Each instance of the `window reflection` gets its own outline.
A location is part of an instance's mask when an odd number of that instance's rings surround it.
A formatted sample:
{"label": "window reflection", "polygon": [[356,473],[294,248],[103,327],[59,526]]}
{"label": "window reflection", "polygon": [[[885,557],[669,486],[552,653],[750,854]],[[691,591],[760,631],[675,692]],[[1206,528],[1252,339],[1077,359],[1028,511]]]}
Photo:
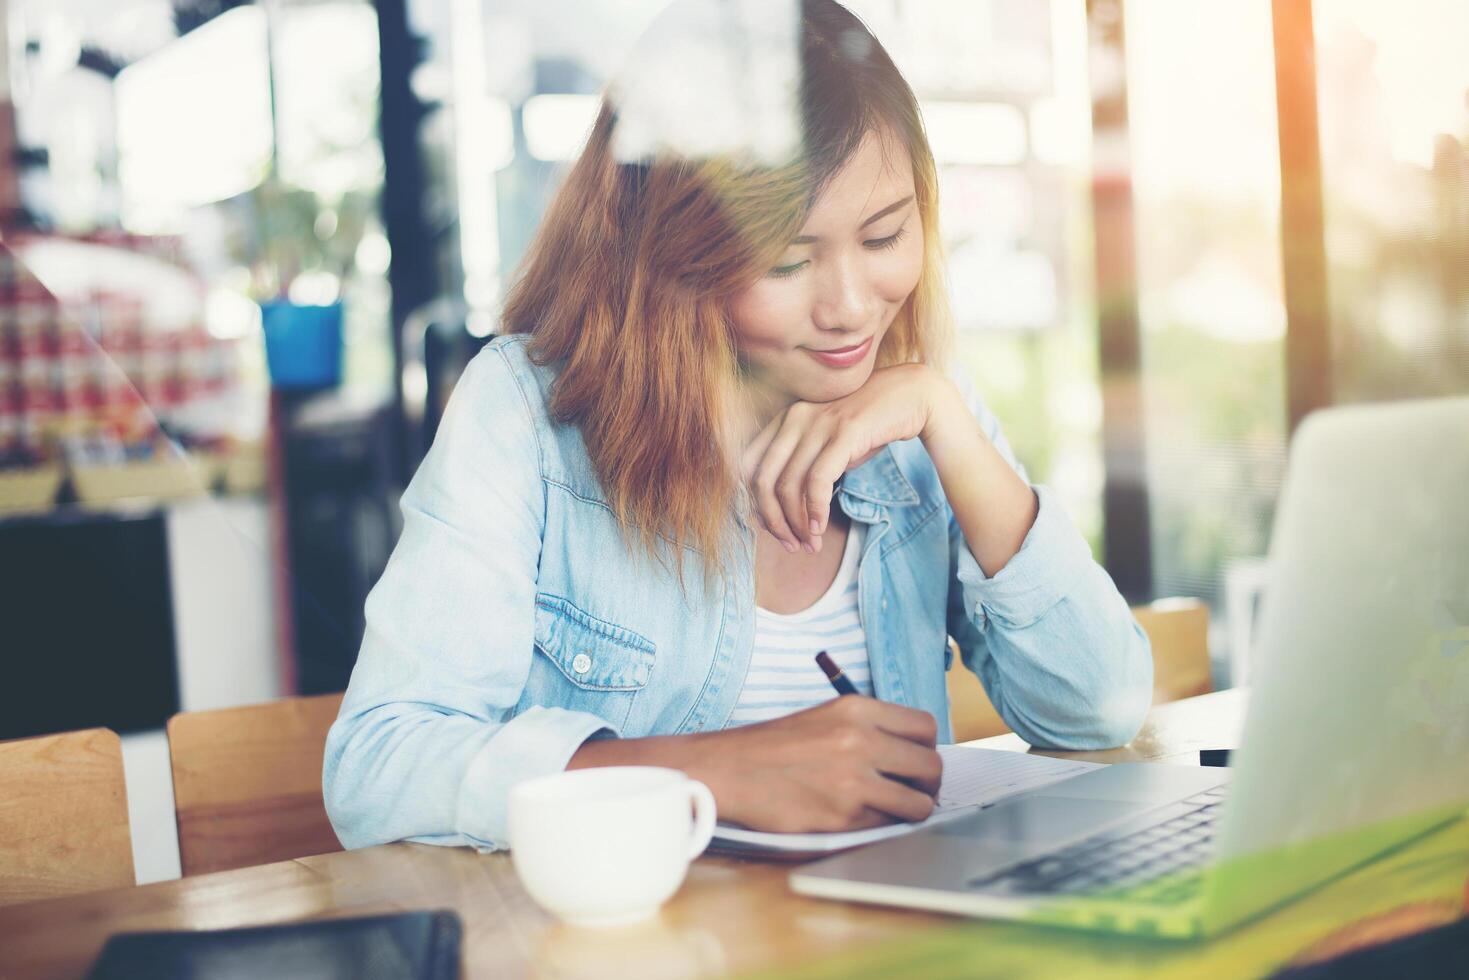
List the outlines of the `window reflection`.
{"label": "window reflection", "polygon": [[1469,8],[1452,0],[1417,0],[1390,13],[1379,5],[1353,1],[1315,4],[1328,267],[1333,335],[1334,388],[1339,401],[1365,401],[1469,392]]}

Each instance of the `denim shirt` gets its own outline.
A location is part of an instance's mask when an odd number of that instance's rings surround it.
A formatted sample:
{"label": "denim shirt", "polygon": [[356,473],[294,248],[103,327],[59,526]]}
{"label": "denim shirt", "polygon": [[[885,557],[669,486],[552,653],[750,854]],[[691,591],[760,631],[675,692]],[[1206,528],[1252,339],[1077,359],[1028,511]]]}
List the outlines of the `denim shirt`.
{"label": "denim shirt", "polygon": [[[585,739],[719,731],[740,696],[755,637],[754,536],[743,519],[723,577],[703,591],[703,555],[667,543],[662,564],[625,543],[576,427],[555,424],[547,408],[554,369],[530,361],[525,334],[494,339],[473,359],[454,391],[434,444],[402,497],[403,534],[366,605],[366,634],[340,713],[325,743],[324,792],[327,811],[344,846],[355,847],[402,839],[493,848],[505,846],[507,790],[519,780],[562,770]],[[835,499],[850,519],[869,526],[859,572],[859,608],[877,697],[932,713],[943,741],[952,741],[945,675],[953,636],[965,665],[979,676],[1000,715],[1022,737],[1033,744],[1080,749],[1120,745],[1136,733],[1151,703],[1152,661],[1146,636],[1052,493],[1037,485],[1038,514],[1018,553],[993,577],[986,576],[966,546],[931,459],[917,439],[891,444],[841,479]],[[992,414],[968,391],[971,410],[1000,453],[1024,477]]]}

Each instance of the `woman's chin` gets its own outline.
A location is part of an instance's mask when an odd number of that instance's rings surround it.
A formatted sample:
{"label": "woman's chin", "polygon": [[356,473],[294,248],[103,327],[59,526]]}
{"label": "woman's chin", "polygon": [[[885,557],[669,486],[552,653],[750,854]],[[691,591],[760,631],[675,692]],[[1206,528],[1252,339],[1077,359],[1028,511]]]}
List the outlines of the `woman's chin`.
{"label": "woman's chin", "polygon": [[871,376],[871,364],[859,364],[848,370],[840,371],[826,371],[825,376],[812,379],[801,386],[795,395],[799,400],[818,403],[830,402],[849,396],[861,388]]}

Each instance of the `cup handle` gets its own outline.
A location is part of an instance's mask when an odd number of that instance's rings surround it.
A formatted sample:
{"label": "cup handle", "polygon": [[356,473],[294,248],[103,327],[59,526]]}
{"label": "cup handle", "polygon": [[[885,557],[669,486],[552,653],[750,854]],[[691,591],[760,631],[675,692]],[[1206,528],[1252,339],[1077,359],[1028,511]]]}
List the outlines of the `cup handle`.
{"label": "cup handle", "polygon": [[693,860],[703,853],[712,839],[716,821],[716,804],[712,793],[706,785],[696,780],[689,780],[689,788],[694,810],[694,823],[687,860]]}

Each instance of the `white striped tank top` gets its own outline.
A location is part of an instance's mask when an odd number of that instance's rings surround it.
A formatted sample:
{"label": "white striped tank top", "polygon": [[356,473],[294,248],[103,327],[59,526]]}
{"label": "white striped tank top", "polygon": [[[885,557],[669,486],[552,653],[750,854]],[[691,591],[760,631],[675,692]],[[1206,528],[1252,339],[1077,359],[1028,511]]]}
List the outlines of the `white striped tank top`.
{"label": "white striped tank top", "polygon": [[813,605],[794,614],[777,614],[758,607],[754,645],[745,684],[726,728],[777,718],[836,697],[835,689],[815,661],[816,652],[825,649],[862,694],[872,696],[873,690],[864,632],[858,610],[858,572],[866,526],[852,521],[836,576],[830,587]]}

